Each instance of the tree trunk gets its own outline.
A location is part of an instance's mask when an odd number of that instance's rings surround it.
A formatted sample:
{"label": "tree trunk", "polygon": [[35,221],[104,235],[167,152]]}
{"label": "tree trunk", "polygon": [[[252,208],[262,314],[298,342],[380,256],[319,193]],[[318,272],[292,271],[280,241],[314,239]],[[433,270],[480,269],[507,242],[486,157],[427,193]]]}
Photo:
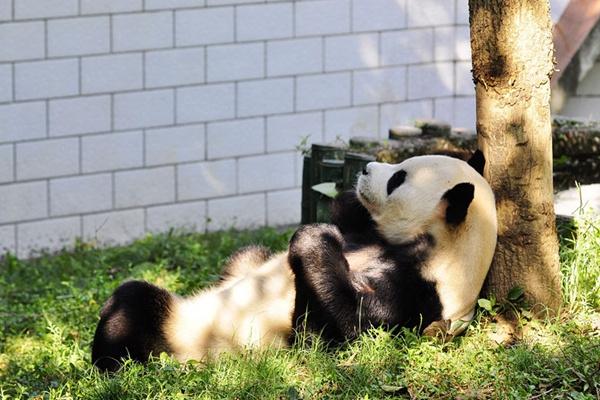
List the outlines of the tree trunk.
{"label": "tree trunk", "polygon": [[492,293],[501,301],[514,286],[522,287],[530,304],[555,310],[560,304],[561,294],[558,248],[553,203],[551,119],[550,108],[550,78],[554,69],[551,24],[548,0],[469,0],[473,76],[476,87],[476,104],[478,145],[487,159],[485,175],[496,196],[499,232],[497,248],[487,282],[487,292]]}

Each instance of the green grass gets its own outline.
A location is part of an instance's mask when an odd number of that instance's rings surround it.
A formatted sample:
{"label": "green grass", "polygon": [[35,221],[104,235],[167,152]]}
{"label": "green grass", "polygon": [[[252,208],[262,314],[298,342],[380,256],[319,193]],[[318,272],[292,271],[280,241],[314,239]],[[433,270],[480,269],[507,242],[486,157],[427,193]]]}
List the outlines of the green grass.
{"label": "green grass", "polygon": [[500,322],[481,310],[465,336],[448,343],[418,336],[408,330],[397,336],[373,329],[353,343],[334,351],[323,350],[316,339],[310,346],[224,356],[210,362],[179,364],[163,354],[144,366],[128,362],[117,375],[102,375],[90,366],[90,345],[101,305],[120,282],[128,278],[145,279],[182,294],[187,294],[216,281],[221,263],[236,249],[249,243],[262,243],[275,250],[285,249],[291,233],[265,229],[254,232],[231,232],[207,235],[171,234],[148,237],[129,246],[100,250],[81,243],[74,251],[23,262],[9,256],[0,263],[0,398],[99,399],[232,399],[296,399],[463,398],[515,398],[597,399],[600,395],[600,231],[597,225],[582,224],[576,240],[563,240],[561,245],[565,306],[560,316],[548,321],[529,321],[527,311],[521,313],[519,338],[501,346],[492,340],[501,328]]}

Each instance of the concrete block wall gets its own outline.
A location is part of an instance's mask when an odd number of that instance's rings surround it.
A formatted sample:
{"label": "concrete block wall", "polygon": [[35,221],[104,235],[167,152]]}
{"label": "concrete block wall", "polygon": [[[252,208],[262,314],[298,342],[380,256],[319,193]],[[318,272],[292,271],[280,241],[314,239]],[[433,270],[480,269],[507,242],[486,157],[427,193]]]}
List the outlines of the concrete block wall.
{"label": "concrete block wall", "polygon": [[128,242],[147,233],[182,227],[200,231],[298,223],[300,216],[301,158],[295,148],[306,135],[311,142],[361,135],[385,136],[389,127],[420,117],[437,117],[461,126],[474,126],[473,86],[471,81],[467,0],[65,0],[0,0],[0,253],[10,250],[23,258],[40,249],[55,250],[72,244],[76,237],[105,244]]}

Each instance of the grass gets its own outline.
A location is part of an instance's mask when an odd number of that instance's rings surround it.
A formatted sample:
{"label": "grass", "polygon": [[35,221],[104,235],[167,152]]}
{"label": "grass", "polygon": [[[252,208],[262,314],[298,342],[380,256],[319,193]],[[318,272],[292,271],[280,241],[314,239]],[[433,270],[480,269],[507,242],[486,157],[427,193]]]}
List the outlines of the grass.
{"label": "grass", "polygon": [[546,399],[600,399],[600,228],[589,221],[581,225],[576,239],[563,239],[561,245],[565,306],[559,317],[544,321],[531,320],[526,310],[520,310],[518,338],[506,344],[497,344],[494,338],[502,328],[501,322],[488,311],[481,310],[465,336],[448,343],[418,336],[407,330],[396,336],[376,329],[366,333],[357,341],[335,351],[325,351],[316,339],[307,347],[228,355],[209,362],[179,364],[163,354],[144,366],[129,362],[116,375],[102,375],[90,366],[90,345],[100,306],[119,283],[128,278],[144,279],[186,295],[215,281],[221,264],[235,249],[250,243],[262,243],[275,250],[284,250],[292,231],[279,232],[269,228],[253,232],[233,232],[205,235],[173,233],[148,237],[129,246],[99,250],[81,242],[74,251],[23,262],[8,255],[0,264],[0,398],[81,399],[233,399],[323,399],[435,398]]}

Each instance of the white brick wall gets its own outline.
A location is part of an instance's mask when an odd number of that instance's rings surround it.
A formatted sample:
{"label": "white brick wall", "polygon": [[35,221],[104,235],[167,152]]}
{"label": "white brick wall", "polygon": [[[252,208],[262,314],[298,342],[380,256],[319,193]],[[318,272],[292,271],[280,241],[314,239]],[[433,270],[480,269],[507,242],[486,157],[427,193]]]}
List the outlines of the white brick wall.
{"label": "white brick wall", "polygon": [[0,0],[0,257],[5,248],[23,257],[43,248],[54,251],[73,242],[75,236],[104,243],[124,243],[149,232],[161,232],[173,227],[203,231],[234,227],[289,224],[299,221],[302,160],[296,148],[306,136],[308,144],[359,135],[386,137],[388,127],[424,117],[444,118],[457,125],[473,126],[474,100],[470,72],[470,50],[466,0],[268,0]]}

